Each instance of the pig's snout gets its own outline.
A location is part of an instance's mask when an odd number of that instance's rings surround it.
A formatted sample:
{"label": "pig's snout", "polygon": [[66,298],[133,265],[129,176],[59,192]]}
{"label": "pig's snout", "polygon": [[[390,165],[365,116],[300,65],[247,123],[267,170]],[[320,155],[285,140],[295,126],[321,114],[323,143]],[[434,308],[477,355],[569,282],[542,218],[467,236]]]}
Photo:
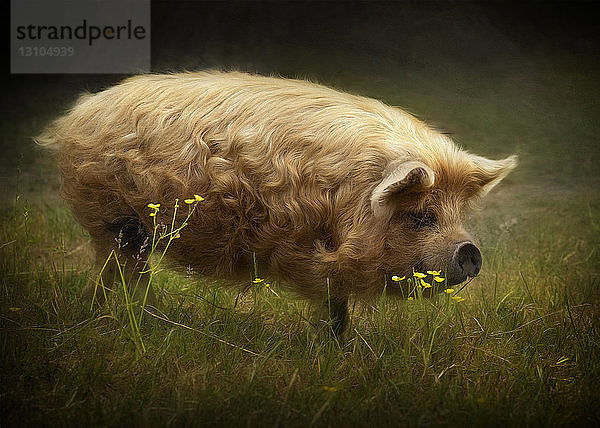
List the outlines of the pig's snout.
{"label": "pig's snout", "polygon": [[476,277],[480,271],[482,263],[482,257],[480,251],[473,243],[467,241],[457,244],[452,260],[453,268],[457,282],[463,281],[468,277]]}

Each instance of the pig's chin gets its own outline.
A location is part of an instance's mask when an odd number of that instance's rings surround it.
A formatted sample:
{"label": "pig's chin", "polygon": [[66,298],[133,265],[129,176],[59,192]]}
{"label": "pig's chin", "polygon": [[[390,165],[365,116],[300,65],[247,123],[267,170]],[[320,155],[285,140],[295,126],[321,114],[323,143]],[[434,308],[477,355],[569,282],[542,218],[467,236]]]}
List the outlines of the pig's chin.
{"label": "pig's chin", "polygon": [[454,275],[448,274],[447,278],[446,276],[446,281],[448,285],[456,285],[461,283],[467,280],[468,279],[467,275]]}
{"label": "pig's chin", "polygon": [[446,285],[453,286],[465,282],[468,278],[467,274],[463,272],[458,272],[447,268],[446,270],[442,270],[441,275],[446,278]]}

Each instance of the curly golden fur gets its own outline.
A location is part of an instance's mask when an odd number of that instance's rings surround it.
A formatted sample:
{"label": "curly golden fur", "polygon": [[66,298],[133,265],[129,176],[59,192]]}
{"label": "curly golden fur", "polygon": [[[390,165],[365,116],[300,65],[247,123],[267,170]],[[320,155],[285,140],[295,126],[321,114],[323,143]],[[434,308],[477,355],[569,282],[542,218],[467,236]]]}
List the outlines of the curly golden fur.
{"label": "curly golden fur", "polygon": [[[169,252],[178,265],[191,266],[202,275],[233,278],[250,275],[252,252],[269,273],[280,278],[300,295],[313,299],[327,297],[326,279],[331,278],[331,296],[368,295],[381,290],[384,274],[405,271],[419,263],[444,263],[446,244],[464,238],[460,216],[472,198],[482,196],[516,165],[515,157],[496,162],[466,153],[449,139],[403,111],[376,100],[344,93],[305,81],[258,76],[241,73],[207,72],[136,76],[99,93],[83,95],[68,113],[54,122],[37,141],[57,150],[59,168],[64,178],[63,195],[84,227],[88,230],[100,261],[114,246],[115,231],[106,226],[125,218],[135,218],[151,229],[147,203],[161,202],[161,219],[168,221],[174,201],[198,193],[206,198]],[[382,189],[374,205],[374,192],[395,167],[414,160],[426,165],[419,170],[429,178],[426,191],[395,191],[399,186]],[[440,224],[428,231],[410,229],[402,214],[433,206]]]}

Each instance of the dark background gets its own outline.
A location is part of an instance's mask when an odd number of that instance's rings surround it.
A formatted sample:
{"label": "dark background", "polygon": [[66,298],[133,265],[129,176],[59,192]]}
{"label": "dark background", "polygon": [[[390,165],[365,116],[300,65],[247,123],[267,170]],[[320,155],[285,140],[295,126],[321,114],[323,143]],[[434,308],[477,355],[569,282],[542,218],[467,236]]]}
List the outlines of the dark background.
{"label": "dark background", "polygon": [[[507,1],[418,1],[367,2],[345,1],[153,1],[151,30],[152,54],[152,71],[167,71],[208,68],[236,68],[251,71],[288,73],[305,75],[313,69],[308,62],[327,61],[332,68],[380,72],[393,71],[394,66],[423,67],[429,62],[462,61],[469,63],[489,63],[499,54],[511,53],[517,56],[540,51],[552,51],[597,58],[600,49],[597,16],[598,2],[548,1],[511,2]],[[46,76],[10,75],[5,65],[5,87],[16,90],[36,82],[87,81],[115,81],[121,76]]]}

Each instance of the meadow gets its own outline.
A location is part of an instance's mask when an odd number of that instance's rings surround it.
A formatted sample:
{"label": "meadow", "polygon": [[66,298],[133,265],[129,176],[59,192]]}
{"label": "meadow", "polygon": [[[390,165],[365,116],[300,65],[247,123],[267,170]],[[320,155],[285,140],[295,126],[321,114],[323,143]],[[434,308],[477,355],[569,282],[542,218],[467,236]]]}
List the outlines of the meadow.
{"label": "meadow", "polygon": [[[444,57],[440,62],[369,68],[369,58],[359,58],[346,70],[337,68],[345,52],[321,56],[299,49],[287,54],[276,47],[264,56],[259,71],[270,68],[285,76],[307,76],[348,91],[377,98],[405,108],[439,128],[450,132],[460,145],[478,154],[498,158],[517,152],[521,165],[474,211],[467,225],[479,242],[483,257],[482,273],[459,293],[465,300],[457,302],[444,293],[431,299],[401,300],[383,295],[374,302],[351,302],[351,323],[343,341],[331,340],[327,323],[315,318],[315,308],[272,284],[250,284],[248,292],[242,295],[212,280],[159,268],[153,282],[160,301],[156,308],[143,312],[118,291],[98,308],[80,294],[93,270],[89,239],[57,195],[61,184],[50,156],[28,140],[53,116],[67,107],[81,87],[95,89],[111,82],[112,78],[26,79],[4,95],[27,101],[7,112],[2,121],[2,196],[0,210],[0,426],[359,426],[507,426],[589,426],[600,423],[600,264],[599,88],[596,60],[557,50],[552,54],[503,45],[495,57],[483,62]],[[243,65],[253,53],[241,50],[228,53]],[[223,53],[214,53],[221,63],[234,62]],[[139,323],[132,328],[131,310]]]}

